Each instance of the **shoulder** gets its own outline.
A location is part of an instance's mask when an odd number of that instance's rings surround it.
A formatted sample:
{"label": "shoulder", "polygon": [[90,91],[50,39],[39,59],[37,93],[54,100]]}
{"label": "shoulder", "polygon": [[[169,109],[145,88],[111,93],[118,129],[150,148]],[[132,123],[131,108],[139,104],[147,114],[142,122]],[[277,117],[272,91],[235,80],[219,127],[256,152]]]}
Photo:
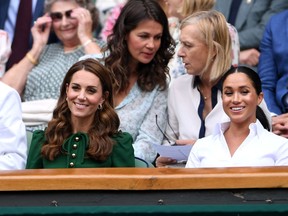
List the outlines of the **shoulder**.
{"label": "shoulder", "polygon": [[194,76],[187,74],[183,74],[185,75],[182,75],[177,78],[171,83],[170,88],[170,89],[177,88],[182,88],[187,86],[187,85],[191,86],[193,81],[193,78]]}
{"label": "shoulder", "polygon": [[125,132],[121,132],[120,130],[120,132],[112,136],[112,138],[116,143],[121,145],[123,144],[127,144],[131,143],[131,144],[133,143],[133,139],[131,135],[129,134],[131,133]]}
{"label": "shoulder", "polygon": [[[270,22],[273,23],[278,24],[278,22],[281,21],[286,21],[288,16],[288,10],[285,10],[272,16]],[[279,23],[282,27],[283,22],[282,24]]]}
{"label": "shoulder", "polygon": [[40,142],[44,142],[45,140],[45,131],[43,130],[35,130],[32,135],[32,139],[31,144],[33,143],[37,143],[36,144]]}

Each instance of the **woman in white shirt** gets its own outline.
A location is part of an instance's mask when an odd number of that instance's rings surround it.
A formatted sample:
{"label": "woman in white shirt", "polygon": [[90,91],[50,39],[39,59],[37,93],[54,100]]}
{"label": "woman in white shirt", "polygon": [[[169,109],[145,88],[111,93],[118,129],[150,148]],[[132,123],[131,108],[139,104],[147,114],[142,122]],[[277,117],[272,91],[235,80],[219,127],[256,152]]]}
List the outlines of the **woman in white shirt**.
{"label": "woman in white shirt", "polygon": [[262,109],[258,105],[263,101],[263,95],[260,78],[256,72],[245,66],[232,68],[222,77],[222,102],[224,111],[230,117],[230,122],[221,123],[216,126],[213,134],[204,138],[197,140],[190,153],[186,166],[186,168],[211,167],[228,167],[251,166],[267,166],[288,165],[288,140],[269,131],[270,127],[269,123]]}

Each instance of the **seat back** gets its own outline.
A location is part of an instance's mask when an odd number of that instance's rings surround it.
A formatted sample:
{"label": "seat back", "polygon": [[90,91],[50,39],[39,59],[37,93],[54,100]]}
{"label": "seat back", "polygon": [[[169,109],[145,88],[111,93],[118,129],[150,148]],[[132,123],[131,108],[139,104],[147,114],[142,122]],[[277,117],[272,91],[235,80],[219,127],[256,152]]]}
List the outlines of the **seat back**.
{"label": "seat back", "polygon": [[154,168],[154,165],[153,164],[148,162],[143,159],[136,157],[135,158],[135,167],[151,168]]}

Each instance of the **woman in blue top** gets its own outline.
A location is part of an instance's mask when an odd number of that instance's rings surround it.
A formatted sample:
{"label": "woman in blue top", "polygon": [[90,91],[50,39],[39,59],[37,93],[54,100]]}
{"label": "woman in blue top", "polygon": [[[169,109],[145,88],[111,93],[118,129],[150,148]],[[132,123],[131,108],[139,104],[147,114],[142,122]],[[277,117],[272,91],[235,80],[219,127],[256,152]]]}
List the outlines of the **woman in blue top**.
{"label": "woman in blue top", "polygon": [[[157,154],[152,144],[162,144],[163,134],[157,128],[157,123],[160,128],[165,128],[167,117],[167,91],[168,85],[167,78],[169,75],[168,62],[172,58],[174,42],[169,32],[168,20],[161,6],[155,0],[133,0],[126,3],[121,12],[113,28],[113,33],[107,38],[107,48],[104,53],[105,55],[104,61],[106,66],[112,71],[116,79],[115,88],[114,105],[121,122],[120,128],[130,133],[134,140],[133,146],[135,151],[135,155],[150,162],[154,161]],[[99,48],[99,54],[101,53]]]}
{"label": "woman in blue top", "polygon": [[108,167],[134,167],[134,153],[132,145],[132,138],[130,134],[119,131],[120,122],[117,114],[113,108],[113,99],[112,80],[109,72],[106,68],[96,61],[92,59],[88,59],[74,64],[67,73],[62,84],[60,95],[57,105],[53,113],[53,117],[45,131],[39,130],[34,132],[28,157],[26,168],[69,168]]}

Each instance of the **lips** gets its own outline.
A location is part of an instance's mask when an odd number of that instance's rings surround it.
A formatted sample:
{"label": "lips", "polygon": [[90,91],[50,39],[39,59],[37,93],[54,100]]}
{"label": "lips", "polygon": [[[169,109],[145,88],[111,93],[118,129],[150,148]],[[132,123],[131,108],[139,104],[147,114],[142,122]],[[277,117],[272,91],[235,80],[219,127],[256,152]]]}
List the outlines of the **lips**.
{"label": "lips", "polygon": [[89,106],[89,105],[81,103],[75,102],[74,101],[75,106],[80,109],[83,109]]}

